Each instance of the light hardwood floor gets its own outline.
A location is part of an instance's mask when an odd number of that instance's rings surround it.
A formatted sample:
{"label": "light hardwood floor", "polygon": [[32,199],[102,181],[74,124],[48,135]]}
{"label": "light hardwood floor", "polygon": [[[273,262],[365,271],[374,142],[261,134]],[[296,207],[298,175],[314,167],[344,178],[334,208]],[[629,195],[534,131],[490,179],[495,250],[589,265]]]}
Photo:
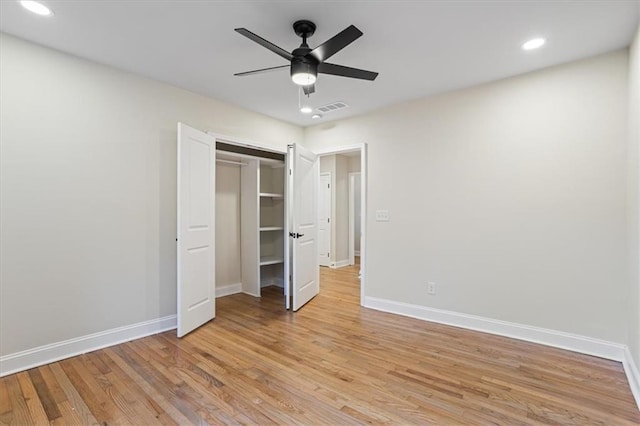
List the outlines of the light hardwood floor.
{"label": "light hardwood floor", "polygon": [[640,419],[621,365],[610,361],[543,346],[382,313],[360,308],[356,266],[333,270],[322,268],[321,293],[297,314],[284,311],[280,289],[268,289],[260,300],[241,294],[218,299],[217,319],[180,340],[168,332],[90,353],[0,379],[0,424],[239,424],[347,424],[370,423],[412,424],[579,424],[639,424]]}

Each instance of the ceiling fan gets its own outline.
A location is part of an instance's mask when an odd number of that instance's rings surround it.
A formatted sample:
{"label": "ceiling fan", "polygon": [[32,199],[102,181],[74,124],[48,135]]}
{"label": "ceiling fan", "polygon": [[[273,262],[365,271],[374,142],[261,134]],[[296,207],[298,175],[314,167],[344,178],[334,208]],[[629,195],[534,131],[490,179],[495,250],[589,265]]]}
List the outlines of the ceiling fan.
{"label": "ceiling fan", "polygon": [[309,95],[315,91],[315,84],[318,73],[354,78],[372,81],[376,79],[379,73],[329,63],[325,61],[364,34],[352,24],[350,26],[314,49],[310,48],[307,43],[307,38],[313,36],[317,26],[312,22],[307,20],[299,20],[292,25],[296,34],[302,38],[302,44],[290,53],[283,49],[244,28],[236,28],[235,31],[277,54],[291,63],[289,64],[233,74],[237,76],[247,76],[280,69],[290,67],[290,75],[295,84],[302,86],[305,94]]}

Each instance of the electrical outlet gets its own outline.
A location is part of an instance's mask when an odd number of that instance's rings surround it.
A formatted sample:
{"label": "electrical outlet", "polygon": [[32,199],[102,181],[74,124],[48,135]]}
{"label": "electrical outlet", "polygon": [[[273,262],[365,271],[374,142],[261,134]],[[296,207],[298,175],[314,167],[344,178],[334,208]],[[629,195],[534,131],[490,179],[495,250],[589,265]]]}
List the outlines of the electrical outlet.
{"label": "electrical outlet", "polygon": [[428,282],[427,284],[427,288],[428,294],[432,295],[436,295],[437,290],[437,286],[435,282]]}

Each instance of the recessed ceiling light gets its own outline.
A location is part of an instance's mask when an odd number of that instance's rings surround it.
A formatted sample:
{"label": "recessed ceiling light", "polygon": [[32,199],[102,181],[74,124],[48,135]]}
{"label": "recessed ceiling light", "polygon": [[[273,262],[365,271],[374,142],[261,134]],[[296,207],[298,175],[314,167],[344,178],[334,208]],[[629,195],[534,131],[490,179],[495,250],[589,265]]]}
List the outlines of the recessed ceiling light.
{"label": "recessed ceiling light", "polygon": [[302,113],[307,114],[311,113],[314,110],[311,107],[307,106],[302,106],[300,110]]}
{"label": "recessed ceiling light", "polygon": [[522,45],[522,49],[525,50],[533,50],[542,47],[546,42],[547,41],[543,38],[535,38],[526,42]]}
{"label": "recessed ceiling light", "polygon": [[313,119],[318,119],[322,118],[322,115],[320,114],[315,114],[310,117]]}
{"label": "recessed ceiling light", "polygon": [[43,16],[50,16],[54,14],[51,9],[43,4],[36,1],[26,0],[21,0],[19,3],[26,9],[31,12]]}

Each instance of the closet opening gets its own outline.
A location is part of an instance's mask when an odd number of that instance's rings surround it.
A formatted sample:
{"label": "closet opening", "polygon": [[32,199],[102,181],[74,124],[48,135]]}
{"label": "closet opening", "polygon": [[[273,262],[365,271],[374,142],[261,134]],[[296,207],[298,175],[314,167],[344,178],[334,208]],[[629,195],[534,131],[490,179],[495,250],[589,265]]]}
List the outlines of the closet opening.
{"label": "closet opening", "polygon": [[215,239],[216,287],[216,298],[237,293],[245,293],[255,297],[261,297],[262,290],[266,287],[279,287],[285,298],[285,244],[288,240],[285,236],[285,154],[221,142],[216,142],[216,235]]}

